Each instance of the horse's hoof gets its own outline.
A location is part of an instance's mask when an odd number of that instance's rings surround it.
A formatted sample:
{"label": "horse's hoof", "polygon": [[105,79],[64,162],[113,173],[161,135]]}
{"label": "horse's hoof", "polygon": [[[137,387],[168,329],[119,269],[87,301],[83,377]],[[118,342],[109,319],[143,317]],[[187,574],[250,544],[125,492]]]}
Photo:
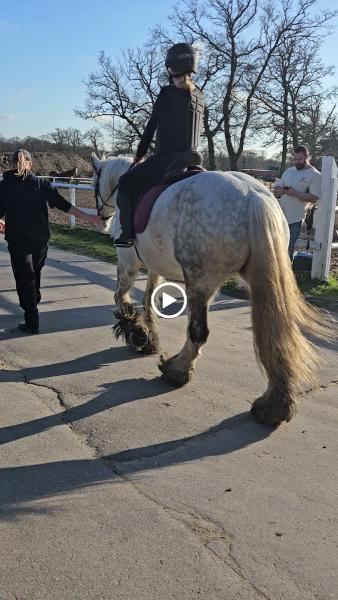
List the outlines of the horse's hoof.
{"label": "horse's hoof", "polygon": [[145,346],[142,350],[143,354],[150,355],[159,353],[160,349],[160,345],[159,341],[158,336],[153,334],[150,329],[148,336],[147,344]]}
{"label": "horse's hoof", "polygon": [[289,402],[283,401],[277,401],[264,395],[255,400],[252,405],[251,412],[255,420],[261,424],[273,427],[277,427],[284,421],[289,422],[297,413],[297,405],[295,401],[290,399]]}
{"label": "horse's hoof", "polygon": [[128,338],[128,345],[133,349],[137,351],[142,351],[147,347],[148,341],[148,336],[146,331],[142,329],[138,329],[131,332]]}
{"label": "horse's hoof", "polygon": [[162,374],[163,379],[169,384],[176,387],[180,387],[189,383],[192,377],[193,373],[193,367],[187,371],[182,371],[177,368],[177,361],[175,356],[171,359],[165,360],[162,354],[158,366]]}
{"label": "horse's hoof", "polygon": [[160,348],[154,347],[151,345],[147,344],[143,349],[142,347],[142,353],[146,355],[154,355],[159,353],[159,349]]}

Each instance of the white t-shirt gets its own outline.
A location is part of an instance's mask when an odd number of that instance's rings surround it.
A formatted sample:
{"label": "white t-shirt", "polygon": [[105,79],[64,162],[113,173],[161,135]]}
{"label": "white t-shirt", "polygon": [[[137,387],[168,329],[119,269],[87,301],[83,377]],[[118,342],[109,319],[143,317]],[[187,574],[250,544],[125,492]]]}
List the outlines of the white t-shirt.
{"label": "white t-shirt", "polygon": [[[312,166],[301,170],[299,170],[294,166],[286,170],[280,179],[276,182],[276,186],[289,186],[300,192],[309,192],[320,198],[321,190],[321,175],[319,171]],[[304,219],[308,208],[311,203],[306,203],[295,197],[288,196],[286,191],[279,200],[280,205],[289,224],[298,222]]]}

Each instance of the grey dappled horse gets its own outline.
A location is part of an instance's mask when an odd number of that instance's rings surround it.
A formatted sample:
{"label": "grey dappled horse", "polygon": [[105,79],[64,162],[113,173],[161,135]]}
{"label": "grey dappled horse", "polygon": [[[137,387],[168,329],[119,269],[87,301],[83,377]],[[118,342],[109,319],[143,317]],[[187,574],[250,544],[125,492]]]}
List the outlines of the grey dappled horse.
{"label": "grey dappled horse", "polygon": [[[304,332],[321,338],[329,336],[329,325],[321,312],[306,303],[299,291],[291,268],[288,251],[289,228],[277,200],[265,186],[248,175],[238,172],[203,172],[191,178],[174,183],[161,194],[154,206],[145,230],[136,236],[137,253],[134,248],[118,248],[118,288],[115,296],[120,321],[116,328],[118,333],[123,333],[127,343],[148,353],[160,351],[155,316],[150,300],[151,295],[161,276],[171,281],[184,282],[188,300],[188,325],[186,342],[180,352],[170,358],[161,355],[159,367],[167,381],[175,385],[183,385],[190,380],[202,345],[206,343],[209,333],[207,320],[208,304],[221,285],[231,274],[239,273],[248,285],[251,299],[254,342],[257,359],[268,377],[268,387],[264,394],[253,402],[252,413],[258,421],[271,425],[290,420],[296,412],[296,396],[299,385],[313,380],[317,358],[313,347],[304,336]],[[119,211],[115,209],[118,179],[132,164],[132,158],[118,157],[100,161],[94,153],[91,160],[95,171],[97,208],[105,224],[105,228],[115,239],[120,233]],[[148,278],[144,301],[144,314],[138,313],[132,306],[129,293],[141,264],[140,255],[148,270]]]}

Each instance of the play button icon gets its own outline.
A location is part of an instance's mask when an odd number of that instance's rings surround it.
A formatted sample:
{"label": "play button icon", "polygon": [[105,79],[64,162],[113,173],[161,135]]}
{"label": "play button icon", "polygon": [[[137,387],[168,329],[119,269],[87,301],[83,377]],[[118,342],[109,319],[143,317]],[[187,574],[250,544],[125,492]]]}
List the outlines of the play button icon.
{"label": "play button icon", "polygon": [[173,297],[165,292],[163,292],[162,297],[162,309],[164,309],[171,305],[172,303],[176,302],[176,298]]}
{"label": "play button icon", "polygon": [[156,314],[164,318],[174,318],[182,314],[186,307],[187,303],[187,299],[185,291],[182,286],[172,282],[165,282],[156,287],[152,293],[151,300],[152,307]]}

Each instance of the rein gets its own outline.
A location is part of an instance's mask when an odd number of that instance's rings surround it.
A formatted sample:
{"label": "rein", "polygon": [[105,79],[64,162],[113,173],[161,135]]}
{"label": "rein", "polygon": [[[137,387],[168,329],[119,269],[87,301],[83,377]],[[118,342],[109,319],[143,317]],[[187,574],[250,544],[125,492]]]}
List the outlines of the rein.
{"label": "rein", "polygon": [[[99,183],[100,173],[99,171],[97,178],[97,180],[95,184],[95,196],[96,202],[97,214],[99,217],[104,207],[111,207],[112,209],[112,205],[109,204],[109,200],[112,198],[118,187],[118,182],[116,185],[106,201],[103,200],[100,194],[99,189]],[[99,209],[98,201],[99,197],[101,201],[101,206]],[[111,217],[107,217],[105,218],[101,217],[102,220],[109,220],[107,219]]]}
{"label": "rein", "polygon": [[[111,204],[109,204],[109,200],[113,197],[118,188],[119,183],[117,182],[116,186],[113,189],[106,201],[103,200],[100,194],[99,187],[99,182],[100,178],[101,170],[100,170],[97,175],[97,179],[95,185],[95,195],[97,214],[99,216],[101,216],[101,213],[104,207],[108,207],[113,208]],[[133,162],[129,167],[126,173],[129,172],[130,169],[135,166]],[[102,204],[100,208],[99,209],[98,199],[100,198]],[[111,217],[104,217],[106,218],[101,217],[102,220],[105,221],[109,219]]]}

